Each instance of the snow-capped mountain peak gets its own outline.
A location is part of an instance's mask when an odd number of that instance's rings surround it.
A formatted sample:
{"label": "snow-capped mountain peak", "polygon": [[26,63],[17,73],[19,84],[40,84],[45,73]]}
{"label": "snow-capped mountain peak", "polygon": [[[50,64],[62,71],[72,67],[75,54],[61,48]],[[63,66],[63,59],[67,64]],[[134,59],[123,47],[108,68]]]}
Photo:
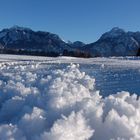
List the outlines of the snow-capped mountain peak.
{"label": "snow-capped mountain peak", "polygon": [[68,56],[89,57],[104,56],[135,56],[139,54],[140,50],[140,32],[127,32],[120,28],[116,27],[107,32],[103,34],[99,40],[94,43],[88,44],[87,45],[80,41],[72,42],[71,41],[67,42],[63,41],[57,34],[49,33],[51,32],[39,31],[34,31],[28,28],[15,25],[13,27],[0,31],[0,42],[1,46],[0,49],[1,53],[7,53],[7,49],[11,54],[11,51],[17,54],[19,54],[19,52],[26,54],[40,55],[51,56],[59,56],[63,55]]}
{"label": "snow-capped mountain peak", "polygon": [[13,30],[26,31],[24,30],[32,31],[30,28],[18,26],[19,25],[15,25],[10,28],[9,29],[9,30]]}
{"label": "snow-capped mountain peak", "polygon": [[133,32],[127,32],[120,28],[116,27],[103,34],[99,40],[97,42],[86,45],[85,48],[88,51],[93,55],[91,56],[107,56],[105,57],[112,56],[135,56],[137,55],[140,48],[140,34]]}
{"label": "snow-capped mountain peak", "polygon": [[125,34],[126,32],[122,29],[118,27],[116,27],[112,28],[109,32],[104,33],[101,37],[101,39],[111,38],[115,38]]}
{"label": "snow-capped mountain peak", "polygon": [[49,56],[51,56],[55,55],[55,56],[59,55],[63,53],[64,49],[67,49],[71,47],[66,43],[56,34],[50,33],[51,32],[41,31],[34,31],[29,28],[21,27],[16,25],[10,28],[4,29],[1,31],[0,32],[0,42],[2,46],[4,46],[5,51],[6,49],[14,51],[19,51],[24,50],[29,52],[29,54],[32,54],[33,50],[34,52],[35,50],[36,54],[42,52],[43,55],[49,54]]}

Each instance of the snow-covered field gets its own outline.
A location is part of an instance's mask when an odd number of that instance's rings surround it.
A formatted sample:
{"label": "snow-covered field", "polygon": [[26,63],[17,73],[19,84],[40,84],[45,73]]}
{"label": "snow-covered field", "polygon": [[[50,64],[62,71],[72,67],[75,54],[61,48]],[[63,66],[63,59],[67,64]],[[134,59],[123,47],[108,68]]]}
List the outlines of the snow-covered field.
{"label": "snow-covered field", "polygon": [[140,102],[139,98],[140,92],[140,59],[135,57],[117,58],[98,58],[86,59],[76,58],[60,57],[56,58],[38,57],[7,55],[0,55],[0,140],[140,140]]}

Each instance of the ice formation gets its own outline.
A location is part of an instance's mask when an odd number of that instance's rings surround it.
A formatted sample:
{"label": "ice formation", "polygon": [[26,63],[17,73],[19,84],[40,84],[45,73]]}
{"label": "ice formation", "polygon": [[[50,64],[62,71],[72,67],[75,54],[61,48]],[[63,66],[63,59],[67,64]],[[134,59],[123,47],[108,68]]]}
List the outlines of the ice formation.
{"label": "ice formation", "polygon": [[50,69],[41,65],[38,63],[31,64],[26,61],[24,65],[19,64],[16,62],[3,62],[0,66],[1,71],[0,72],[0,140],[140,140],[140,101],[136,94],[132,95],[127,92],[122,92],[103,98],[95,88],[95,79],[89,75],[79,70],[79,65],[71,64],[65,68],[59,69],[56,68]]}

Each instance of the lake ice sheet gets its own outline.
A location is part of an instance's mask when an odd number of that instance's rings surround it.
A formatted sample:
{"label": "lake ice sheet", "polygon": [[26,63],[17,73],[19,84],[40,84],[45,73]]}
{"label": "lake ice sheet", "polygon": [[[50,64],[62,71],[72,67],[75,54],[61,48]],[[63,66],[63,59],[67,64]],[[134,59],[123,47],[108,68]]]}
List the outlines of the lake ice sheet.
{"label": "lake ice sheet", "polygon": [[139,58],[132,57],[120,58],[96,58],[90,59],[74,58],[62,57],[56,58],[38,57],[6,55],[1,55],[0,58],[0,140],[67,140],[140,140],[140,100],[138,96],[140,92],[139,83],[140,62]]}

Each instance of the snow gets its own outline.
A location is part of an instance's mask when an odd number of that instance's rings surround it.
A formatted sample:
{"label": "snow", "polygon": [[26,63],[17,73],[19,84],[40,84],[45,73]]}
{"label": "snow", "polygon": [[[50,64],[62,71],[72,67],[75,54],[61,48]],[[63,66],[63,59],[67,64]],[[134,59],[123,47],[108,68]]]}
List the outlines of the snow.
{"label": "snow", "polygon": [[0,38],[3,38],[7,33],[8,32],[0,32]]}
{"label": "snow", "polygon": [[[135,58],[105,58],[83,59],[63,57],[54,58],[40,57],[32,57],[5,55],[1,55],[0,58],[0,140],[74,140],[140,140],[140,100],[138,95],[126,91],[122,91],[112,94],[108,94],[103,97],[100,89],[97,89],[97,82],[99,79],[99,75],[104,74],[103,72],[109,68],[109,72],[122,68],[121,72],[126,69],[132,72],[135,70],[139,70],[140,65],[140,60]],[[109,86],[112,90],[113,85]]]}
{"label": "snow", "polygon": [[70,140],[84,140],[88,139],[92,136],[94,131],[90,129],[91,128],[87,125],[86,121],[81,112],[75,113],[76,112],[72,112],[68,117],[62,116],[62,119],[60,119],[56,121],[51,129],[51,132],[46,132],[41,136],[41,140],[47,140],[45,139],[52,140],[67,140],[65,139]]}
{"label": "snow", "polygon": [[101,38],[103,39],[110,38],[114,38],[122,35],[126,33],[124,30],[117,27],[114,27],[111,31],[104,33]]}

